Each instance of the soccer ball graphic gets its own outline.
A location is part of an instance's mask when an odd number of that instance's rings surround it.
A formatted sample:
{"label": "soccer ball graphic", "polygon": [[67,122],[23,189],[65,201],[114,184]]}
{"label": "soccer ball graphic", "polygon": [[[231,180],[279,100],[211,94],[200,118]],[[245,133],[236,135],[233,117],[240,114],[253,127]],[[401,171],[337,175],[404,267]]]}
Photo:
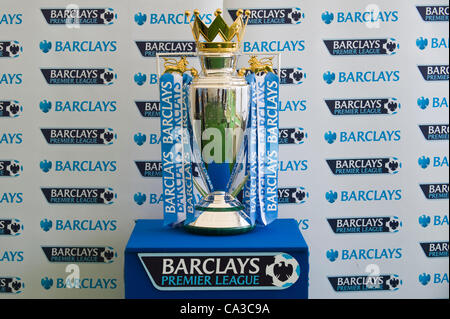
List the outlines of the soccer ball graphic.
{"label": "soccer ball graphic", "polygon": [[108,204],[112,204],[115,197],[115,195],[112,189],[111,188],[107,188],[100,196],[103,200],[103,203]]}
{"label": "soccer ball graphic", "polygon": [[402,280],[399,279],[398,275],[390,275],[390,278],[386,281],[386,285],[389,289],[390,290],[397,290],[402,283]]}
{"label": "soccer ball graphic", "polygon": [[112,144],[116,136],[111,128],[106,128],[104,132],[100,134],[99,138],[103,141],[103,144],[108,145]]}
{"label": "soccer ball graphic", "polygon": [[111,68],[107,68],[100,76],[100,77],[103,81],[103,84],[107,85],[111,85],[113,83],[113,79],[117,77],[116,76],[114,72]]}
{"label": "soccer ball graphic", "polygon": [[395,39],[391,38],[387,41],[387,42],[383,44],[383,48],[385,49],[387,55],[391,55],[395,54],[397,49],[399,48],[399,44],[398,43]]}
{"label": "soccer ball graphic", "polygon": [[304,16],[300,8],[293,8],[291,12],[288,14],[288,18],[290,19],[292,24],[297,24],[301,23],[301,20]]}
{"label": "soccer ball graphic", "polygon": [[385,164],[385,168],[387,169],[390,174],[394,174],[398,173],[399,169],[401,168],[401,164],[397,157],[391,157],[387,163]]}
{"label": "soccer ball graphic", "polygon": [[9,117],[17,117],[21,114],[23,109],[22,106],[20,106],[19,102],[14,100],[15,101],[11,101],[11,102],[6,108],[7,114],[9,114]]}
{"label": "soccer ball graphic", "polygon": [[104,12],[100,15],[100,19],[102,19],[104,24],[108,24],[106,25],[112,24],[114,19],[116,16],[114,13],[113,9],[109,8],[104,10],[106,11]]}
{"label": "soccer ball graphic", "polygon": [[287,288],[293,284],[298,280],[300,273],[300,267],[297,261],[291,256],[287,254],[277,254],[274,259],[274,263],[266,266],[266,275],[272,278],[273,285],[279,287]]}
{"label": "soccer ball graphic", "polygon": [[10,45],[6,47],[6,50],[4,51],[8,52],[8,56],[14,58],[18,57],[22,49],[18,41],[11,41]]}
{"label": "soccer ball graphic", "polygon": [[301,68],[296,68],[293,72],[289,74],[289,78],[290,78],[293,84],[298,84],[302,83],[303,80],[305,76],[304,73]]}
{"label": "soccer ball graphic", "polygon": [[386,108],[387,114],[396,114],[400,108],[400,104],[396,98],[389,98],[389,99],[384,105],[385,110]]}
{"label": "soccer ball graphic", "polygon": [[291,140],[295,143],[293,144],[302,144],[307,136],[306,132],[301,128],[295,128],[293,132],[290,135]]}
{"label": "soccer ball graphic", "polygon": [[308,194],[304,188],[302,187],[294,189],[296,190],[294,191],[296,192],[292,192],[291,198],[292,197],[294,203],[303,203],[308,196]]}
{"label": "soccer ball graphic", "polygon": [[388,221],[387,220],[385,225],[389,232],[398,232],[399,228],[402,226],[402,222],[397,218],[399,217],[390,217]]}
{"label": "soccer ball graphic", "polygon": [[10,176],[15,177],[20,175],[20,170],[21,172],[22,168],[20,164],[17,160],[13,160],[6,168],[7,174],[7,176]]}

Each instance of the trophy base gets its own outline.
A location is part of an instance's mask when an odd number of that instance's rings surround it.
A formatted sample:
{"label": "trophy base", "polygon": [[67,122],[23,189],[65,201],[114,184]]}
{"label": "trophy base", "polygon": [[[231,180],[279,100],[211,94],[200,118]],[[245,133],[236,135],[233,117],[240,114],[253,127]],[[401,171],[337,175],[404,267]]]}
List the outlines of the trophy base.
{"label": "trophy base", "polygon": [[208,235],[228,235],[239,234],[247,232],[254,228],[244,210],[244,206],[237,200],[228,193],[221,191],[216,191],[205,197],[195,208],[198,213],[196,220],[184,226],[187,231],[194,233]]}

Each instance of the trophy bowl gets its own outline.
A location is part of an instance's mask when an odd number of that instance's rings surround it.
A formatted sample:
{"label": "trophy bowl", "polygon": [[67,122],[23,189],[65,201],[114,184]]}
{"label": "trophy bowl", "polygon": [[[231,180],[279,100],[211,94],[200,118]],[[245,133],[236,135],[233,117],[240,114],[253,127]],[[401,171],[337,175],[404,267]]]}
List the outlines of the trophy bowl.
{"label": "trophy bowl", "polygon": [[236,74],[237,55],[231,52],[203,52],[199,54],[202,70],[201,74],[193,80],[190,87],[189,108],[189,123],[192,136],[191,140],[193,153],[193,161],[197,166],[206,191],[196,184],[197,189],[204,195],[200,202],[195,206],[195,220],[185,225],[186,229],[193,232],[207,234],[231,234],[245,232],[251,230],[253,226],[241,203],[234,197],[239,193],[246,181],[246,176],[237,173],[242,170],[246,156],[246,148],[244,143],[249,116],[249,87],[244,77]]}

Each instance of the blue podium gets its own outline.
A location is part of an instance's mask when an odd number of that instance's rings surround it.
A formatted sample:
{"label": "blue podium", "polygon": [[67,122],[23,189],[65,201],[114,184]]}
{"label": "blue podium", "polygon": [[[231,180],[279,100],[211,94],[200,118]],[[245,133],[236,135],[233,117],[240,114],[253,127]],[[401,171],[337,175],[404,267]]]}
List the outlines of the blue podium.
{"label": "blue podium", "polygon": [[135,299],[198,299],[226,299],[306,299],[308,295],[309,252],[295,219],[278,219],[266,227],[257,227],[249,233],[226,236],[211,236],[191,234],[180,228],[164,228],[162,220],[137,220],[125,250],[125,297]]}

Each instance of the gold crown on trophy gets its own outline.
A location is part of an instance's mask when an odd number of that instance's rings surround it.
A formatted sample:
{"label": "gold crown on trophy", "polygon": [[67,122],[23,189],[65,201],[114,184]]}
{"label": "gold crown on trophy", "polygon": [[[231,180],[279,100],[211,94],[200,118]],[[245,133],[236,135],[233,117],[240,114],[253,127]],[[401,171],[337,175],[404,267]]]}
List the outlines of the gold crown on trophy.
{"label": "gold crown on trophy", "polygon": [[[195,41],[196,41],[198,50],[204,52],[233,52],[239,50],[241,41],[243,37],[250,13],[250,9],[245,11],[245,16],[248,18],[244,21],[243,17],[244,11],[241,9],[237,10],[236,15],[236,19],[230,27],[221,16],[223,10],[217,9],[214,13],[216,17],[209,27],[202,22],[200,18],[200,13],[197,9],[193,12],[195,17],[194,22],[190,24]],[[222,40],[221,42],[214,41],[219,34]],[[205,39],[204,43],[200,41],[200,34]],[[189,11],[185,11],[185,15],[189,17],[191,13]],[[232,40],[236,37],[236,41]]]}

